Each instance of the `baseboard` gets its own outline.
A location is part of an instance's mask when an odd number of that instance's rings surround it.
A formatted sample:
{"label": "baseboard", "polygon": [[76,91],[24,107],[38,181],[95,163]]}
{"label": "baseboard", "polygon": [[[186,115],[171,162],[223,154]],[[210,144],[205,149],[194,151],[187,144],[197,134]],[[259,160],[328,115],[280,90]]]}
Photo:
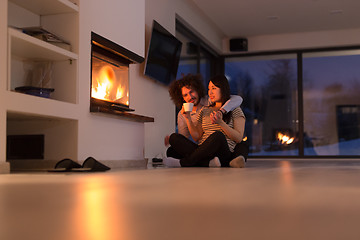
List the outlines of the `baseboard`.
{"label": "baseboard", "polygon": [[0,174],[5,174],[10,173],[10,164],[7,162],[1,162],[0,165]]}
{"label": "baseboard", "polygon": [[143,159],[139,160],[105,160],[99,161],[112,169],[122,169],[135,168],[139,168],[139,169],[143,168],[143,169],[147,168],[148,160],[149,159]]}
{"label": "baseboard", "polygon": [[[53,169],[58,161],[52,160],[9,160],[4,167],[4,171],[0,163],[0,173],[19,172],[33,172],[46,171],[50,169]],[[127,169],[131,168],[136,169],[143,169],[147,168],[148,159],[143,159],[139,160],[97,160],[100,162],[111,168],[112,170],[117,169]],[[83,160],[78,163],[82,164]]]}

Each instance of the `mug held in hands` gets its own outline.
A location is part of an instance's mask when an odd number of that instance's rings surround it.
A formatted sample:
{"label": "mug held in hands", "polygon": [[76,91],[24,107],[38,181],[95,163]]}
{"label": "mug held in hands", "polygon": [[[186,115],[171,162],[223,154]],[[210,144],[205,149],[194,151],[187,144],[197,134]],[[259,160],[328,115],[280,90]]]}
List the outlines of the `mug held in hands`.
{"label": "mug held in hands", "polygon": [[186,112],[191,112],[193,109],[193,103],[184,103],[183,105],[185,113]]}

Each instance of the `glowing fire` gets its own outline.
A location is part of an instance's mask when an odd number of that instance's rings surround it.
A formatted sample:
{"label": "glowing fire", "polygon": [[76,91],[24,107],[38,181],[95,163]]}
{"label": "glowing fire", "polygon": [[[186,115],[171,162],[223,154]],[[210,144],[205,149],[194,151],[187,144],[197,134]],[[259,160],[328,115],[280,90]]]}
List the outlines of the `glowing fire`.
{"label": "glowing fire", "polygon": [[92,92],[92,97],[99,99],[111,100],[115,100],[120,99],[125,96],[124,95],[124,89],[119,83],[119,86],[113,86],[118,83],[117,82],[115,73],[113,69],[109,66],[106,66],[102,67],[97,76],[93,81]]}
{"label": "glowing fire", "polygon": [[122,89],[118,88],[117,91],[116,95],[116,99],[122,98],[123,97],[123,93]]}
{"label": "glowing fire", "polygon": [[280,144],[285,144],[289,145],[290,144],[294,141],[294,137],[291,138],[285,134],[279,133],[277,135],[278,140],[282,143]]}

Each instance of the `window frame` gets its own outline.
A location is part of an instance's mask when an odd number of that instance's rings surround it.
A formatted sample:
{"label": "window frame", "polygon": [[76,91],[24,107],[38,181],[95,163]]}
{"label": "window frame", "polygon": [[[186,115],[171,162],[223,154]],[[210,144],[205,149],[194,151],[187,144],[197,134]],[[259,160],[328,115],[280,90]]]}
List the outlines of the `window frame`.
{"label": "window frame", "polygon": [[196,56],[196,65],[197,73],[200,74],[201,54],[202,53],[203,53],[209,57],[207,57],[210,61],[210,70],[211,68],[210,75],[211,77],[216,75],[219,74],[223,74],[224,70],[223,65],[224,67],[224,59],[222,55],[218,53],[212,48],[207,44],[206,44],[204,40],[187,27],[185,23],[180,19],[176,17],[176,32],[180,33],[189,39],[193,43],[195,44],[196,50],[197,51]]}
{"label": "window frame", "polygon": [[284,50],[268,51],[250,52],[246,52],[227,54],[222,55],[223,61],[223,69],[222,74],[225,74],[225,65],[226,59],[235,58],[244,58],[257,56],[262,57],[260,56],[281,55],[292,54],[296,54],[297,58],[297,83],[298,95],[297,93],[298,100],[297,104],[298,118],[299,139],[298,154],[297,156],[281,156],[283,155],[275,156],[268,155],[256,156],[248,156],[252,158],[273,159],[275,158],[280,159],[315,159],[337,159],[341,158],[346,159],[359,159],[360,155],[318,155],[314,156],[304,155],[304,122],[303,89],[303,55],[308,53],[334,52],[339,51],[360,50],[360,45],[352,45],[350,46],[339,46],[331,47],[315,48],[293,49]]}

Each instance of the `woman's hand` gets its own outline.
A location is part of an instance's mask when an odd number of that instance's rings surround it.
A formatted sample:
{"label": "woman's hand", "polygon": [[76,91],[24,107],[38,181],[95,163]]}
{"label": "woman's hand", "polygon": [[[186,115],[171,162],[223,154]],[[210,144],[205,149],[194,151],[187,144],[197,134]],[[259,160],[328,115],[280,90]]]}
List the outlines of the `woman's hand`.
{"label": "woman's hand", "polygon": [[215,124],[220,124],[223,120],[222,121],[223,116],[222,112],[219,110],[220,111],[215,111],[211,112],[210,117],[212,123]]}

